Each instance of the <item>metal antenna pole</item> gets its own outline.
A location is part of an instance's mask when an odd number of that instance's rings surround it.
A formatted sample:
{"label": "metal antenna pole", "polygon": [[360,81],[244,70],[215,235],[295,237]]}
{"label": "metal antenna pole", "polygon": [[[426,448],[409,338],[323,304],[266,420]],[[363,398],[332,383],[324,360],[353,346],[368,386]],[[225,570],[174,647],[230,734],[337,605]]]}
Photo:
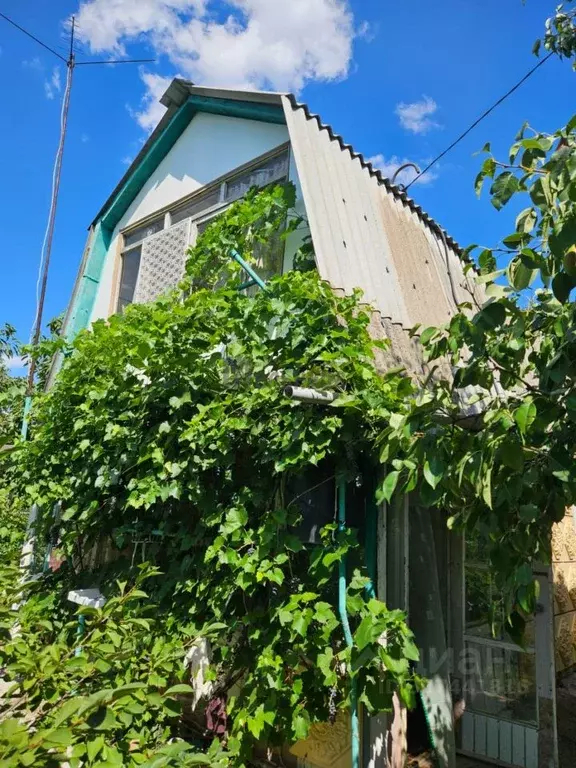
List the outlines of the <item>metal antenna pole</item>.
{"label": "metal antenna pole", "polygon": [[[0,12],[0,18],[7,22],[65,63],[68,71],[61,116],[61,131],[53,175],[53,189],[45,240],[42,253],[41,272],[37,291],[37,306],[31,341],[32,350],[38,346],[40,339],[53,239],[60,185],[64,148],[67,132],[69,111],[73,77],[75,67],[83,65],[108,65],[128,63],[134,64],[141,63],[153,63],[155,59],[148,59],[97,61],[76,61],[74,47],[76,22],[75,16],[71,16],[71,29],[69,54],[67,60],[51,47],[6,15]],[[36,368],[36,361],[32,352],[27,379],[26,395],[21,433],[23,438],[27,439],[29,416],[34,388],[34,379]]]}
{"label": "metal antenna pole", "polygon": [[[42,326],[42,322],[50,263],[60,184],[65,141],[67,133],[68,119],[74,69],[75,65],[74,43],[75,27],[75,17],[72,15],[71,24],[70,49],[69,56],[66,62],[68,72],[63,104],[60,141],[57,152],[54,176],[54,185],[48,221],[44,263],[41,276],[39,297],[32,341],[32,349],[39,344]],[[30,407],[30,400],[33,394],[36,365],[36,361],[32,355],[29,367],[27,382],[25,413],[25,423],[23,427],[23,437],[27,429],[27,421],[26,417]]]}

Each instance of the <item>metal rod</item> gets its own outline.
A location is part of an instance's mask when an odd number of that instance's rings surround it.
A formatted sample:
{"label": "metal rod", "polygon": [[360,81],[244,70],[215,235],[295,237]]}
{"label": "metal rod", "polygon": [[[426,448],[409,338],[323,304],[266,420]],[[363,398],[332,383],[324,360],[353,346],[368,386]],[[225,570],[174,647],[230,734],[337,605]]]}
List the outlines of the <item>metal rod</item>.
{"label": "metal rod", "polygon": [[[351,758],[352,768],[360,768],[360,744],[357,689],[357,677],[351,672],[350,712],[351,718]],[[346,558],[344,555],[339,562],[338,591],[338,600],[339,614],[347,647],[352,648],[354,643],[349,623],[346,604],[347,592],[347,569]],[[346,529],[346,481],[341,475],[336,482],[338,521],[338,532],[343,533]]]}
{"label": "metal rod", "polygon": [[[57,152],[54,179],[54,186],[48,222],[45,257],[41,278],[41,284],[32,342],[33,349],[38,345],[40,338],[51,256],[55,222],[58,201],[65,141],[66,137],[75,58],[73,47],[74,40],[75,20],[73,15],[71,31],[70,54],[67,63],[68,70],[62,115],[62,122],[60,140]],[[29,367],[27,385],[27,397],[31,397],[34,389],[34,378],[36,367],[36,360],[32,354]]]}
{"label": "metal rod", "polygon": [[238,288],[239,291],[252,287],[257,284],[254,280],[250,280],[246,282],[241,284]]}
{"label": "metal rod", "polygon": [[289,398],[303,402],[316,403],[332,403],[336,398],[335,394],[331,392],[324,392],[309,388],[303,388],[289,385],[284,388],[284,394]]}
{"label": "metal rod", "polygon": [[266,285],[265,283],[258,275],[248,263],[243,259],[237,251],[233,249],[230,253],[232,257],[248,274],[255,282],[260,288],[265,289]]}
{"label": "metal rod", "polygon": [[155,63],[157,59],[136,59],[134,60],[112,60],[94,61],[76,62],[76,66],[97,65],[106,65],[125,64],[148,63]]}
{"label": "metal rod", "polygon": [[0,17],[2,18],[30,38],[47,50],[64,62],[66,62],[66,60],[63,56],[43,42],[35,36],[19,25],[10,18],[4,14],[0,12]]}

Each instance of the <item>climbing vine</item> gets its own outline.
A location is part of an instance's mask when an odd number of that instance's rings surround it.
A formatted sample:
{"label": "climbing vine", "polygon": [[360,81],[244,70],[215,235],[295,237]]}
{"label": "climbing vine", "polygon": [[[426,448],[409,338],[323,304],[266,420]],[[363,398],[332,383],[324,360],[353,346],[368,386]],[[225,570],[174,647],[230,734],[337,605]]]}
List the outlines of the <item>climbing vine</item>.
{"label": "climbing vine", "polygon": [[[245,278],[227,255],[232,245],[257,262],[273,232],[288,237],[302,222],[288,217],[293,189],[278,187],[236,203],[202,234],[190,255],[185,282],[175,294],[96,323],[77,338],[53,389],[37,401],[31,426],[34,440],[21,446],[16,459],[21,492],[43,511],[36,536],[52,545],[51,559],[62,563],[51,589],[59,610],[71,621],[73,607],[66,604],[68,590],[86,584],[109,594],[110,580],[130,578],[142,561],[152,561],[162,574],[149,591],[155,607],[154,637],[165,642],[181,641],[179,677],[183,677],[186,646],[181,637],[206,637],[202,627],[210,626],[210,697],[226,702],[227,751],[238,765],[250,757],[259,743],[273,747],[305,738],[312,723],[329,719],[347,704],[353,677],[360,701],[372,712],[390,708],[394,691],[411,706],[418,680],[411,669],[419,654],[401,612],[390,610],[373,596],[362,550],[376,544],[358,529],[339,530],[333,519],[335,478],[347,480],[361,517],[373,497],[377,473],[371,462],[380,427],[412,386],[404,375],[380,376],[375,368],[368,313],[360,308],[357,296],[338,297],[313,271],[293,271],[269,281],[266,289],[250,297],[236,287]],[[318,486],[328,492],[327,516],[315,541],[302,534],[303,499]],[[290,400],[283,393],[287,384],[334,390],[340,396],[334,405],[307,406]],[[354,647],[347,647],[337,609],[338,569],[345,559],[348,571],[347,610],[354,634]],[[15,675],[17,671],[10,645],[6,665]],[[114,748],[125,751],[127,737],[122,735]],[[167,681],[157,681],[159,694]]]}
{"label": "climbing vine", "polygon": [[[574,305],[570,295],[576,284],[576,121],[549,135],[524,127],[506,159],[497,159],[488,145],[476,189],[489,182],[491,201],[499,211],[520,194],[528,204],[498,248],[472,246],[465,257],[487,296],[482,306],[464,304],[444,328],[414,329],[431,373],[421,382],[398,370],[383,373],[374,362],[378,345],[368,333],[370,316],[359,295],[339,296],[310,269],[310,242],[295,257],[296,270],[269,279],[266,289],[250,296],[241,287],[247,277],[229,255],[234,248],[258,268],[264,266],[272,240],[292,236],[303,224],[292,211],[293,189],[279,186],[236,203],[201,234],[188,260],[184,282],[173,294],[93,325],[74,340],[54,387],[37,401],[31,426],[33,439],[14,450],[13,488],[43,511],[35,534],[59,570],[43,578],[19,615],[20,632],[0,650],[11,692],[0,706],[16,708],[0,727],[9,765],[24,764],[31,749],[38,765],[49,765],[55,749],[64,749],[71,765],[168,765],[199,761],[243,765],[258,752],[306,737],[312,723],[329,720],[349,703],[352,681],[369,712],[389,709],[395,691],[410,706],[420,682],[412,670],[419,654],[403,614],[375,599],[365,554],[373,544],[364,522],[370,504],[417,492],[422,504],[444,510],[447,524],[483,542],[504,601],[507,631],[519,640],[538,599],[532,564],[549,559],[551,529],[575,500],[576,480],[572,434],[576,419]],[[201,754],[187,748],[175,696],[193,697],[199,688],[185,662],[193,648],[208,659],[204,693],[220,724],[207,734],[193,714],[188,718]],[[306,501],[317,489],[328,493],[326,507],[333,510],[335,480],[345,479],[360,516],[344,531],[329,517],[309,531]],[[574,14],[560,9],[547,28],[543,47],[565,57],[574,56]],[[85,638],[75,637],[77,615],[66,597],[71,589],[97,586],[108,601],[103,609],[82,609]],[[337,606],[337,574],[344,561],[349,575],[346,603],[353,630],[353,646],[346,645]],[[334,392],[334,403],[303,405],[284,396],[287,384]],[[11,576],[3,580],[4,632],[13,626]],[[33,716],[40,737],[24,736],[21,724]],[[164,647],[168,660],[158,672],[153,661]],[[93,697],[87,710],[68,702]],[[454,376],[437,375],[448,359]],[[159,754],[170,741],[173,754]]]}

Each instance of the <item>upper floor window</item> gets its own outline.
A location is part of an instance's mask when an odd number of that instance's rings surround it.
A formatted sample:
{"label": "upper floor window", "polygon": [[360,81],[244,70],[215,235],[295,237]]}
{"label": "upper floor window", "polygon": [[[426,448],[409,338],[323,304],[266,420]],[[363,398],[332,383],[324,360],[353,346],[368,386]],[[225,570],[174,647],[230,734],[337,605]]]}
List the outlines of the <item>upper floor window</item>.
{"label": "upper floor window", "polygon": [[[214,216],[239,199],[253,186],[261,187],[287,180],[289,171],[289,149],[284,145],[281,150],[272,152],[230,173],[162,211],[144,223],[139,223],[123,233],[121,276],[118,288],[117,311],[121,311],[134,300],[136,292],[141,295],[141,289],[137,287],[143,264],[148,264],[147,259],[154,258],[153,252],[159,250],[149,247],[147,241],[154,236],[154,243],[159,242],[155,238],[165,238],[169,249],[176,246],[168,244],[177,227],[180,235],[186,221],[189,225],[184,250],[189,246],[190,233],[200,233]],[[267,278],[282,271],[283,241],[276,237],[269,249],[264,249],[257,255]],[[174,255],[176,261],[181,261],[183,254],[178,253]],[[178,249],[182,245],[178,239]],[[178,278],[172,284],[177,285]]]}

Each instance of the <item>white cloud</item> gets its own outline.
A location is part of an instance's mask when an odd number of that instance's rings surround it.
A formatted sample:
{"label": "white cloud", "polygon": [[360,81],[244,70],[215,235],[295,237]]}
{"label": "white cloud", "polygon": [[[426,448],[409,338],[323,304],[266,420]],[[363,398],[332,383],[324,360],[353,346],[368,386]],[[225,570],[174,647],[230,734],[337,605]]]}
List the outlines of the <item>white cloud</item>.
{"label": "white cloud", "polygon": [[44,67],[39,57],[36,56],[31,59],[26,59],[22,61],[22,65],[27,68],[40,72],[44,72]]}
{"label": "white cloud", "polygon": [[62,87],[61,83],[60,68],[57,66],[54,68],[50,79],[44,82],[45,95],[49,100],[53,100],[58,93],[60,93]]}
{"label": "white cloud", "polygon": [[[351,63],[353,42],[357,34],[348,0],[293,0],[279,4],[277,0],[228,0],[225,6],[229,14],[223,19],[221,15],[221,4],[213,0],[83,0],[77,18],[81,37],[94,53],[110,53],[120,57],[126,53],[126,46],[134,42],[146,42],[158,57],[165,57],[176,71],[197,83],[226,87],[271,89],[298,92],[310,81],[332,81],[347,77]],[[149,74],[142,75],[148,90],[142,108],[135,113],[140,124],[149,129],[157,120],[159,113],[154,101],[162,78]],[[368,28],[359,25],[359,33],[366,35]]]}
{"label": "white cloud", "polygon": [[172,80],[172,77],[166,77],[149,72],[141,71],[141,77],[146,87],[146,92],[138,109],[134,109],[127,105],[128,110],[132,116],[146,132],[151,132],[160,120],[165,112],[165,107],[160,104],[159,100],[166,90]]}
{"label": "white cloud", "polygon": [[85,133],[84,132],[81,136],[81,142],[84,143],[88,143],[90,139],[90,137]]}
{"label": "white cloud", "polygon": [[10,357],[6,356],[2,356],[1,361],[6,367],[8,371],[13,372],[25,368],[27,364],[24,358],[20,356],[14,356]]}
{"label": "white cloud", "polygon": [[[412,162],[406,158],[400,158],[395,155],[387,158],[382,154],[378,154],[366,160],[370,163],[377,169],[381,171],[390,181],[399,168],[407,163]],[[401,184],[405,186],[414,180],[417,174],[414,168],[406,168],[399,173],[395,180],[394,184]],[[437,174],[430,171],[415,182],[417,184],[429,184],[436,180]]]}
{"label": "white cloud", "polygon": [[438,123],[431,119],[436,112],[438,107],[435,101],[429,97],[423,96],[422,100],[411,103],[400,103],[396,106],[395,113],[399,118],[401,126],[407,130],[416,134],[424,134],[433,129],[442,127]]}

